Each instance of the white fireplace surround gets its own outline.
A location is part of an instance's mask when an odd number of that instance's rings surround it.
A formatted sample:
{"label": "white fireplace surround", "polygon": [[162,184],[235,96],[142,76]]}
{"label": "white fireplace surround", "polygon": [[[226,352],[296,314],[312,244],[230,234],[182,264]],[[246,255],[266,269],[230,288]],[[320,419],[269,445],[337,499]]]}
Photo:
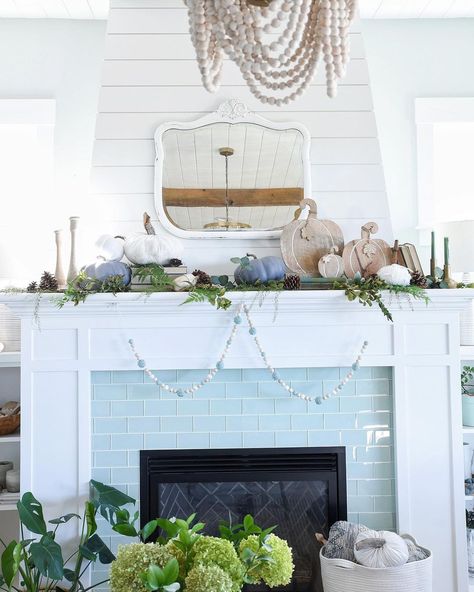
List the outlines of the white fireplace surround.
{"label": "white fireplace surround", "polygon": [[[417,302],[411,307],[404,300],[391,302],[395,323],[388,323],[377,308],[369,309],[347,301],[342,293],[331,291],[304,291],[279,294],[276,321],[274,298],[269,294],[261,304],[257,295],[238,293],[231,295],[235,306],[241,301],[253,303],[252,316],[269,359],[275,367],[342,367],[350,365],[365,339],[370,343],[362,365],[393,368],[393,385],[397,519],[398,531],[411,533],[425,546],[434,551],[434,592],[468,592],[464,512],[461,400],[459,382],[460,355],[459,340],[459,314],[474,297],[474,290],[439,290],[430,292],[431,304]],[[226,311],[213,311],[208,304],[179,306],[184,298],[182,294],[157,294],[147,297],[134,293],[117,295],[95,295],[79,306],[67,305],[60,311],[44,296],[39,310],[40,328],[34,323],[35,295],[1,295],[0,302],[8,305],[22,319],[22,435],[21,468],[22,491],[31,490],[46,506],[48,516],[80,510],[91,474],[91,371],[137,369],[127,342],[132,337],[149,366],[156,369],[207,369],[215,365],[231,327],[236,308]],[[226,368],[249,368],[262,366],[248,331],[239,332],[226,360]]]}

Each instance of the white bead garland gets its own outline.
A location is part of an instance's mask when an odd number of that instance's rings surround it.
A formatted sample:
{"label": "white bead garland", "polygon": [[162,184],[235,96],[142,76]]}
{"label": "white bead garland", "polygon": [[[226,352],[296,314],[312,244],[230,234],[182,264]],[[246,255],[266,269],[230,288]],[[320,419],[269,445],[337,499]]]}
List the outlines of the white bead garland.
{"label": "white bead garland", "polygon": [[[294,100],[303,93],[311,81],[321,56],[325,64],[328,96],[335,97],[337,93],[337,80],[343,77],[349,57],[348,32],[356,10],[356,0],[272,0],[268,7],[261,8],[248,4],[246,0],[186,0],[191,37],[195,50],[203,84],[208,91],[215,92],[220,88],[224,53],[237,64],[253,95],[263,103],[280,106]],[[265,36],[280,33],[276,40],[268,41]],[[271,94],[261,91],[262,87],[280,94]]]}
{"label": "white bead garland", "polygon": [[280,377],[276,369],[270,364],[257,336],[257,331],[250,316],[249,306],[245,305],[241,305],[233,321],[233,327],[222,353],[215,367],[211,369],[207,375],[198,383],[186,388],[176,388],[168,384],[161,382],[158,378],[146,365],[145,361],[136,350],[134,340],[130,338],[128,342],[137,363],[138,367],[144,370],[145,373],[158,387],[182,397],[187,394],[192,394],[198,391],[213,380],[218,372],[224,368],[224,361],[232,345],[233,341],[238,329],[242,322],[241,314],[243,310],[247,320],[249,329],[249,333],[253,338],[264,364],[271,374],[274,381],[276,382],[291,395],[308,402],[313,402],[319,405],[324,401],[331,397],[339,394],[347,383],[353,378],[354,374],[359,368],[362,357],[368,345],[368,341],[365,341],[355,362],[351,365],[351,369],[332,391],[321,396],[313,397],[298,391],[292,387]]}

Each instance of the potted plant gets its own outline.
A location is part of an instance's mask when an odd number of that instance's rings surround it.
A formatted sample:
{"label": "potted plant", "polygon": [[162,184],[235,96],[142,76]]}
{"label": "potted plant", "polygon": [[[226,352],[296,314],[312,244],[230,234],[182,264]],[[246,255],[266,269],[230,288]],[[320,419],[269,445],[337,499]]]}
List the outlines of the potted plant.
{"label": "potted plant", "polygon": [[474,426],[474,381],[473,383],[474,375],[474,367],[464,365],[461,376],[462,400],[462,406],[463,426]]}

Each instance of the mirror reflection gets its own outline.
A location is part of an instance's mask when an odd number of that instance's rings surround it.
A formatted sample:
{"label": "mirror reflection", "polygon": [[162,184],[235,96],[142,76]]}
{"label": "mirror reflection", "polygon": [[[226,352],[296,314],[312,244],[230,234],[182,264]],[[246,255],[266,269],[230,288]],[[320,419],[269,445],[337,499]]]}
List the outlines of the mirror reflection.
{"label": "mirror reflection", "polygon": [[162,198],[166,214],[172,224],[184,230],[215,231],[278,230],[293,219],[299,203],[304,196],[303,134],[297,129],[276,130],[253,123],[229,123],[219,122],[188,130],[168,129],[163,134],[163,177]]}

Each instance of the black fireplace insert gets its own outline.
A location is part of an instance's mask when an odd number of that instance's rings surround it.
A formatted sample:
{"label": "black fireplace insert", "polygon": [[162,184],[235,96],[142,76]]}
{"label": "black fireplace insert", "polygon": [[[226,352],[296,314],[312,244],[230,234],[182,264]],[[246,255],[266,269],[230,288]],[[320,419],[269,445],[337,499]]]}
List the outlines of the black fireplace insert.
{"label": "black fireplace insert", "polygon": [[[246,514],[252,514],[256,522],[263,527],[278,525],[275,533],[288,541],[293,550],[295,566],[293,581],[289,586],[273,589],[278,591],[311,592],[319,590],[320,580],[318,552],[319,547],[314,534],[320,532],[327,536],[330,527],[335,521],[347,519],[346,464],[344,447],[297,448],[194,450],[149,450],[140,452],[140,494],[142,526],[157,516],[185,518],[195,512],[199,521],[206,523],[206,534],[217,534],[220,520],[240,522]],[[246,590],[254,592],[268,588],[250,585]]]}

